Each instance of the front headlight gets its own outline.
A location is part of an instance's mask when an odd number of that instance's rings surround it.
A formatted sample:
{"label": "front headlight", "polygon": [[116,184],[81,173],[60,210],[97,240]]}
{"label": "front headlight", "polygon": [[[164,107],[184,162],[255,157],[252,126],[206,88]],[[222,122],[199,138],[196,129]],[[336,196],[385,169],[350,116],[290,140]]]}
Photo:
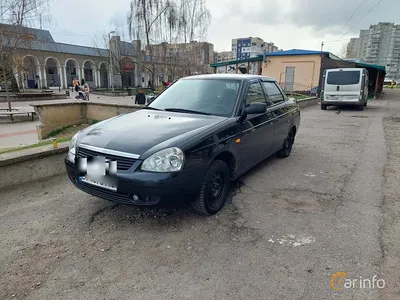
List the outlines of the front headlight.
{"label": "front headlight", "polygon": [[74,155],[77,153],[75,153],[76,151],[76,145],[78,133],[74,135],[71,140],[69,144],[69,152]]}
{"label": "front headlight", "polygon": [[172,148],[168,148],[160,151],[154,154],[149,157],[142,163],[141,170],[145,171],[156,172],[176,172],[181,170],[183,166],[184,160],[184,154],[181,149],[174,147]]}

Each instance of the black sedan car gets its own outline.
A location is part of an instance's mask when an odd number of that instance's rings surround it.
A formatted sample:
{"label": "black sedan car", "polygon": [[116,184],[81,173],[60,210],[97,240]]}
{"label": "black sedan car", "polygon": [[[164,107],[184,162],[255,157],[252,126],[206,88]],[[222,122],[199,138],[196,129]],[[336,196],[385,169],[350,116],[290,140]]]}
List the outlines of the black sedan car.
{"label": "black sedan car", "polygon": [[256,75],[215,74],[186,77],[177,81],[141,110],[111,118],[91,126],[77,133],[71,141],[69,151],[65,159],[65,163],[69,178],[76,187],[92,195],[111,201],[135,205],[153,205],[174,199],[190,200],[194,209],[203,214],[209,215],[217,213],[224,205],[229,193],[231,182],[270,156],[276,154],[281,158],[289,157],[300,123],[300,112],[297,103],[293,100],[289,99],[274,79]]}

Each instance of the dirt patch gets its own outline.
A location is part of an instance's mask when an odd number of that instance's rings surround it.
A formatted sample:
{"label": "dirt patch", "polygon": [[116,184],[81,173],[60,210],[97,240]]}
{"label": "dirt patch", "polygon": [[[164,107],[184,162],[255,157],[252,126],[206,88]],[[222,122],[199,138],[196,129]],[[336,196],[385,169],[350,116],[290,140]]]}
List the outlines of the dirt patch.
{"label": "dirt patch", "polygon": [[385,122],[392,123],[390,122],[400,123],[400,117],[387,117],[386,119],[385,117]]}
{"label": "dirt patch", "polygon": [[57,241],[46,244],[40,244],[38,243],[31,246],[18,248],[15,256],[7,266],[5,274],[2,274],[9,278],[9,281],[14,284],[2,286],[4,290],[0,292],[1,299],[5,299],[10,297],[18,299],[24,298],[35,289],[39,289],[45,282],[48,277],[48,274],[52,272],[67,254],[69,249],[65,242]]}
{"label": "dirt patch", "polygon": [[400,130],[400,117],[386,117],[384,120],[384,125],[386,140],[386,148],[388,160],[386,164],[384,175],[385,181],[384,200],[382,209],[384,217],[381,227],[382,239],[382,246],[383,252],[381,273],[392,282],[389,286],[382,291],[382,299],[388,299],[393,295],[398,295],[400,292],[400,286],[399,281],[395,279],[399,277],[399,272],[397,267],[400,265],[400,215],[400,188],[399,184],[400,180],[400,138],[399,134]]}

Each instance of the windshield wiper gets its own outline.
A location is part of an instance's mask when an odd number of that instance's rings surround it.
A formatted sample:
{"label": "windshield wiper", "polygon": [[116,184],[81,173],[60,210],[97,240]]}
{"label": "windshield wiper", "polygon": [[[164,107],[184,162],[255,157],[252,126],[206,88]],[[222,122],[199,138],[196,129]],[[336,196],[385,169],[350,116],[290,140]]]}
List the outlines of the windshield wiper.
{"label": "windshield wiper", "polygon": [[203,112],[199,111],[186,109],[176,108],[166,108],[164,109],[165,111],[176,112],[189,113],[205,115],[210,115],[210,113]]}
{"label": "windshield wiper", "polygon": [[153,107],[148,106],[144,106],[142,109],[156,110],[160,111],[164,109],[161,109]]}

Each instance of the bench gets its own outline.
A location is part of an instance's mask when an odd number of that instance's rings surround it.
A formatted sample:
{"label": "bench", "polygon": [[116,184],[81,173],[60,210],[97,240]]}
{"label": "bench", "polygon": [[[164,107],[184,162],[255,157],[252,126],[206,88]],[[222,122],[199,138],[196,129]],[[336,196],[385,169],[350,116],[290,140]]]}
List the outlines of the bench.
{"label": "bench", "polygon": [[39,97],[43,98],[47,98],[52,97],[53,93],[52,90],[51,92],[33,93],[16,93],[17,98],[39,98]]}
{"label": "bench", "polygon": [[20,111],[16,109],[13,109],[11,112],[6,109],[0,109],[0,116],[10,116],[11,118],[11,120],[13,120],[13,116],[16,115],[23,115],[27,114],[28,117],[31,116],[31,120],[34,121],[34,117],[36,114],[37,113],[33,110],[22,110]]}

